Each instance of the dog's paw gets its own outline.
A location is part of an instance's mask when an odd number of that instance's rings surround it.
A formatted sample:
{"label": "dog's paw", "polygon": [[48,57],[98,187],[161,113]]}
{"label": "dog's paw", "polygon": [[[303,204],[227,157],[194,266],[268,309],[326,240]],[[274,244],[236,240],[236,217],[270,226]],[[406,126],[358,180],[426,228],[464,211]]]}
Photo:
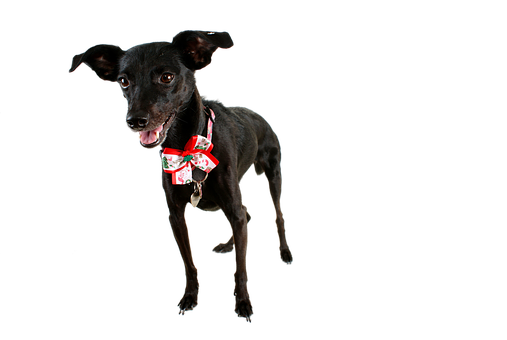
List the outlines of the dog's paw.
{"label": "dog's paw", "polygon": [[219,253],[227,253],[232,251],[233,249],[233,244],[227,243],[221,243],[213,249],[214,252]]}
{"label": "dog's paw", "polygon": [[193,310],[193,309],[197,304],[197,294],[192,294],[186,293],[178,305],[180,307],[180,311],[179,314],[184,315],[185,311]]}
{"label": "dog's paw", "polygon": [[238,317],[245,317],[247,322],[251,322],[251,318],[250,318],[253,313],[252,307],[249,298],[245,300],[237,301],[235,311],[238,315]]}
{"label": "dog's paw", "polygon": [[281,257],[284,262],[288,264],[291,264],[293,260],[292,254],[291,253],[289,249],[288,248],[286,249],[282,249],[281,252]]}

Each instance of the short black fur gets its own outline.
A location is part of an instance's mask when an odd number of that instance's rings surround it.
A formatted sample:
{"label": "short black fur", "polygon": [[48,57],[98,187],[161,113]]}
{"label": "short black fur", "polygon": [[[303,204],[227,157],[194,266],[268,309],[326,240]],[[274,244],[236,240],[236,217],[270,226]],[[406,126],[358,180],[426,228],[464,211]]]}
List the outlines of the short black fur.
{"label": "short black fur", "polygon": [[[281,157],[280,146],[277,137],[269,125],[262,117],[250,110],[239,107],[225,107],[219,102],[202,100],[196,87],[194,72],[210,64],[212,55],[217,48],[230,48],[233,43],[228,33],[192,31],[184,31],[175,36],[172,43],[162,42],[139,45],[125,51],[114,45],[98,45],[73,58],[71,73],[83,62],[93,69],[101,79],[112,81],[118,81],[128,102],[127,123],[130,128],[146,137],[140,141],[144,147],[150,148],[159,146],[182,150],[190,137],[196,135],[206,135],[208,117],[205,108],[210,108],[216,114],[212,141],[214,145],[212,153],[220,162],[203,183],[203,196],[198,205],[202,210],[215,210],[222,209],[232,226],[233,235],[229,241],[214,248],[219,253],[229,252],[236,246],[236,313],[249,321],[253,313],[247,289],[246,257],[247,237],[247,226],[250,216],[242,203],[239,181],[253,163],[257,174],[266,174],[275,208],[282,261],[292,263],[292,256],[286,242],[283,216],[280,207],[281,181],[280,161]],[[173,185],[170,174],[163,172],[162,180],[170,213],[169,220],[185,265],[187,282],[185,293],[179,304],[181,314],[197,306],[198,285],[197,274],[192,258],[184,212],[194,189],[193,185]],[[194,180],[204,179],[204,173],[194,169]]]}

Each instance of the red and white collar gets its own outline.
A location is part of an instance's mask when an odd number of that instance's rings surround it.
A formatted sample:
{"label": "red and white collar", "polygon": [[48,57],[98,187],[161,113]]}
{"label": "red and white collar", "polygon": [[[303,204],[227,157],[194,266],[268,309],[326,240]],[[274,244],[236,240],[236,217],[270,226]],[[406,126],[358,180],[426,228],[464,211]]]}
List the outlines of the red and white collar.
{"label": "red and white collar", "polygon": [[169,148],[165,148],[161,154],[163,171],[172,174],[172,184],[176,185],[180,185],[192,183],[192,170],[198,168],[208,174],[212,170],[218,165],[219,161],[210,153],[214,145],[211,143],[213,124],[215,120],[215,114],[210,107],[208,113],[205,107],[205,112],[208,117],[207,133],[207,137],[196,135],[192,136],[185,146],[183,150]]}

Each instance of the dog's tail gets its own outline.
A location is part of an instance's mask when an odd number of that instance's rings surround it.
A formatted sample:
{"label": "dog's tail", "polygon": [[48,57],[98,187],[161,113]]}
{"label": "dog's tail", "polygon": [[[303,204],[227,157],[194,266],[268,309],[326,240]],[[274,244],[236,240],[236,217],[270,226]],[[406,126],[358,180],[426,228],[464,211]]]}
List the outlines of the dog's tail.
{"label": "dog's tail", "polygon": [[259,163],[260,162],[255,161],[254,164],[255,170],[258,176],[259,175],[260,175],[264,173],[264,169],[262,167]]}

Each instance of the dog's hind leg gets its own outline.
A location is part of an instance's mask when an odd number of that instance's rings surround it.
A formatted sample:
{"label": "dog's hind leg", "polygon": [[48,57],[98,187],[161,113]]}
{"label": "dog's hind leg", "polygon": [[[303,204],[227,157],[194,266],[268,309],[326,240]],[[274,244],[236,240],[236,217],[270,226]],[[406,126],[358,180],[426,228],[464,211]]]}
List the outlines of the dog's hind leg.
{"label": "dog's hind leg", "polygon": [[264,171],[269,183],[270,191],[276,212],[276,223],[278,231],[280,243],[280,251],[282,260],[288,264],[290,264],[293,260],[292,255],[287,244],[285,233],[284,222],[283,216],[280,205],[281,187],[282,183],[280,163],[281,159],[280,149],[276,147],[272,147],[272,145],[278,145],[278,141],[277,143],[270,143],[271,147],[259,148],[259,152],[255,164],[256,173],[261,174],[263,169]]}
{"label": "dog's hind leg", "polygon": [[[213,250],[214,252],[221,253],[227,253],[232,251],[233,250],[234,242],[234,237],[232,236],[227,243],[222,243],[216,246]],[[249,222],[251,218],[247,211],[246,213],[247,218],[247,222]],[[245,210],[246,211],[246,209],[247,208],[243,206]]]}

